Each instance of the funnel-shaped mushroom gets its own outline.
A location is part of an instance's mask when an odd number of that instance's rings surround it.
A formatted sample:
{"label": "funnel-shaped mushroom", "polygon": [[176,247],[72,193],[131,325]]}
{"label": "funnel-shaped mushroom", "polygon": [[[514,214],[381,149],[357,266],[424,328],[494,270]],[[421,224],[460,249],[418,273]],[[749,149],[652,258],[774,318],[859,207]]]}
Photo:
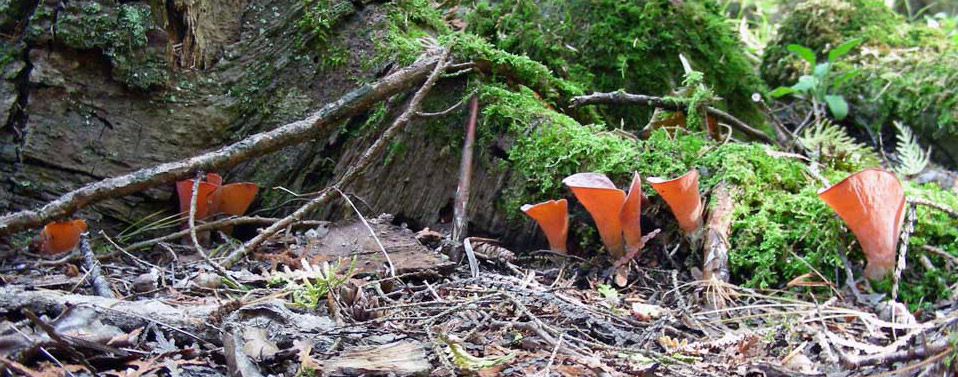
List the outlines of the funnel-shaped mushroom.
{"label": "funnel-shaped mushroom", "polygon": [[865,270],[865,276],[874,280],[880,280],[894,269],[897,244],[904,211],[905,201],[903,189],[899,180],[890,172],[879,169],[867,169],[850,176],[839,183],[818,193],[819,197],[838,214],[857,238],[868,261]]}
{"label": "funnel-shaped mushroom", "polygon": [[546,235],[550,245],[551,250],[559,253],[566,254],[566,243],[569,224],[567,211],[568,203],[566,199],[562,199],[557,201],[552,200],[532,205],[527,204],[522,206],[521,209],[525,214],[537,221],[540,227]]}
{"label": "funnel-shaped mushroom", "polygon": [[87,230],[87,226],[84,220],[75,220],[63,222],[54,222],[46,225],[40,234],[42,240],[40,252],[47,255],[58,254],[72,250],[79,242],[81,233]]}
{"label": "funnel-shaped mushroom", "polygon": [[620,219],[620,214],[627,195],[621,190],[617,189],[614,185],[605,175],[597,173],[578,173],[565,178],[562,182],[567,185],[590,214],[595,222],[603,242],[613,256],[617,258],[625,255],[625,250],[622,237],[622,227]]}
{"label": "funnel-shaped mushroom", "polygon": [[[197,194],[197,200],[195,216],[196,219],[201,219],[217,212],[218,208],[219,202],[216,196],[219,186],[209,182],[201,182],[199,186],[199,190]],[[181,214],[189,215],[190,205],[193,190],[194,180],[183,180],[176,183],[177,192],[178,194]]]}
{"label": "funnel-shaped mushroom", "polygon": [[242,183],[235,183],[224,185],[219,189],[217,194],[218,200],[218,209],[220,212],[236,216],[240,216],[244,214],[254,199],[258,191],[258,186],[253,183],[244,182]]}
{"label": "funnel-shaped mushroom", "polygon": [[666,201],[683,230],[688,233],[694,232],[702,226],[702,216],[704,208],[699,195],[698,186],[699,173],[695,168],[680,177],[672,180],[665,180],[655,177],[646,178],[655,191]]}
{"label": "funnel-shaped mushroom", "polygon": [[623,231],[625,242],[629,251],[637,250],[642,248],[642,238],[640,218],[641,214],[642,196],[641,180],[638,173],[634,172],[633,178],[629,188],[629,191],[620,213],[620,221]]}

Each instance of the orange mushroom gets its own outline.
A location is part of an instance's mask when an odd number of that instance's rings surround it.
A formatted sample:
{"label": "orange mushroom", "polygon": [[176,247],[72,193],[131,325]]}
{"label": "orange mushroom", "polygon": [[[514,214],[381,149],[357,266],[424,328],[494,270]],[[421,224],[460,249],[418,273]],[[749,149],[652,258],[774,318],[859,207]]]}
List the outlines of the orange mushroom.
{"label": "orange mushroom", "polygon": [[860,243],[867,260],[867,265],[864,272],[869,279],[879,280],[894,270],[897,245],[905,207],[904,191],[900,182],[892,173],[879,169],[867,169],[850,176],[841,182],[819,192],[818,196],[841,217]]}
{"label": "orange mushroom", "polygon": [[620,216],[627,195],[621,190],[617,189],[611,181],[604,174],[594,173],[578,173],[565,178],[562,182],[569,188],[590,214],[595,222],[601,238],[613,257],[620,258],[625,254]]}
{"label": "orange mushroom", "polygon": [[545,234],[549,242],[551,250],[563,254],[567,254],[566,243],[569,225],[567,208],[569,204],[565,198],[557,201],[551,200],[533,205],[526,204],[521,207],[522,211],[531,218],[535,219]]}
{"label": "orange mushroom", "polygon": [[634,172],[633,178],[628,193],[620,213],[620,221],[623,231],[625,242],[630,252],[643,248],[640,218],[641,213],[642,197],[641,179],[638,173]]}
{"label": "orange mushroom", "polygon": [[40,233],[41,241],[40,253],[50,255],[63,253],[74,249],[79,242],[81,233],[87,230],[87,225],[83,219],[63,222],[54,222],[46,225]]}
{"label": "orange mushroom", "polygon": [[689,234],[699,229],[702,225],[702,216],[704,207],[701,201],[698,189],[698,183],[699,173],[695,168],[680,177],[672,180],[665,180],[655,177],[646,178],[655,191],[666,201],[683,230]]}
{"label": "orange mushroom", "polygon": [[[209,182],[201,182],[199,186],[199,191],[197,194],[197,199],[195,217],[197,219],[201,219],[215,213],[218,209],[219,202],[215,196],[219,186]],[[188,180],[178,181],[176,184],[180,207],[180,213],[187,215],[189,214],[193,190],[194,180]]]}
{"label": "orange mushroom", "polygon": [[218,191],[218,209],[220,212],[236,216],[240,216],[245,213],[255,197],[258,191],[258,186],[253,183],[244,182],[242,183],[234,183],[221,186]]}
{"label": "orange mushroom", "polygon": [[[253,183],[245,182],[222,185],[223,180],[220,175],[213,173],[207,173],[205,182],[200,182],[195,218],[200,219],[220,213],[224,213],[238,216],[244,214],[252,202],[258,191],[258,186]],[[177,190],[180,202],[180,213],[188,213],[191,199],[194,180],[177,181]]]}

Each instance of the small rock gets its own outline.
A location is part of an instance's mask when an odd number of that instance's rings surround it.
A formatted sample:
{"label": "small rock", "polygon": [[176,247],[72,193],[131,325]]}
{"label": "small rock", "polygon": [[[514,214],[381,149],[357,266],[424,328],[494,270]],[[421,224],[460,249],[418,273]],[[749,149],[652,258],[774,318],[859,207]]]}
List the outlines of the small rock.
{"label": "small rock", "polygon": [[133,282],[133,290],[139,293],[148,292],[153,290],[157,288],[157,284],[159,279],[159,274],[155,268],[150,270],[150,272],[139,275]]}
{"label": "small rock", "polygon": [[204,272],[197,275],[192,281],[195,284],[200,287],[211,289],[218,289],[222,284],[221,277],[214,273]]}

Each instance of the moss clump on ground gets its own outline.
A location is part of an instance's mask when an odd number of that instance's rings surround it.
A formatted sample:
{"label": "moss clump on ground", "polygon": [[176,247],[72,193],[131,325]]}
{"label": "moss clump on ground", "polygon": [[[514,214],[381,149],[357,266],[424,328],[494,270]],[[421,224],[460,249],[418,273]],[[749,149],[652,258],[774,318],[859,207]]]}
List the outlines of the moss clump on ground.
{"label": "moss clump on ground", "polygon": [[[550,1],[509,0],[498,2],[477,2],[474,12],[469,17],[469,30],[489,40],[495,47],[542,62],[559,77],[567,79],[587,91],[613,91],[621,89],[631,92],[655,95],[668,95],[671,88],[680,87],[684,71],[678,56],[683,53],[691,62],[694,69],[704,72],[706,82],[725,102],[719,105],[726,107],[743,119],[760,123],[762,118],[750,100],[750,95],[765,88],[748,62],[741,46],[720,14],[716,4],[708,1],[686,1],[681,3],[664,0],[634,1],[605,0],[595,1]],[[628,127],[642,127],[648,119],[651,109],[620,106],[600,109],[607,124],[619,124],[622,118]]]}
{"label": "moss clump on ground", "polygon": [[[149,48],[148,32],[156,27],[150,8],[147,4],[118,4],[111,1],[83,1],[64,3],[61,8],[55,11],[49,3],[43,3],[37,8],[30,19],[27,37],[36,42],[53,39],[75,49],[86,50],[99,49],[109,60],[113,68],[113,78],[131,87],[146,89],[161,85],[169,79],[169,72],[162,53]],[[50,30],[55,30],[55,34],[51,34]]]}

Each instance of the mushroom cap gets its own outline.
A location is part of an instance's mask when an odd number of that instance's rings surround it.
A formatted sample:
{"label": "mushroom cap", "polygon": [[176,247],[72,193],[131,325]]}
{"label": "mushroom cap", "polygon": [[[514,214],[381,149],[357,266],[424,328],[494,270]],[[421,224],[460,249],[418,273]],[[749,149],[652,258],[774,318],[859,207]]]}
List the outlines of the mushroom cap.
{"label": "mushroom cap", "polygon": [[255,197],[258,191],[258,187],[255,183],[243,182],[241,183],[233,183],[221,186],[218,191],[217,195],[218,203],[218,211],[235,216],[240,216],[245,213]]}
{"label": "mushroom cap", "polygon": [[603,242],[614,257],[622,257],[625,253],[622,235],[622,227],[620,219],[620,214],[627,195],[621,190],[617,189],[611,181],[604,174],[594,173],[578,173],[563,179],[563,183],[567,185],[593,218]]}
{"label": "mushroom cap", "polygon": [[641,216],[642,194],[641,180],[638,173],[634,172],[633,178],[624,204],[620,213],[620,221],[623,231],[625,242],[629,250],[636,250],[642,248],[642,237],[640,217]]}
{"label": "mushroom cap", "polygon": [[63,222],[54,222],[46,225],[40,234],[42,241],[40,252],[47,255],[58,254],[72,250],[79,242],[81,233],[87,230],[87,225],[83,219]]}
{"label": "mushroom cap", "polygon": [[[199,186],[199,191],[197,194],[197,201],[195,219],[201,219],[218,212],[219,201],[217,197],[217,192],[218,186],[208,182],[201,182]],[[194,180],[179,180],[176,184],[180,207],[180,213],[188,216]]]}
{"label": "mushroom cap", "polygon": [[656,192],[666,201],[680,225],[689,234],[702,226],[702,216],[704,208],[699,194],[698,187],[699,171],[693,168],[689,172],[678,178],[670,180],[665,180],[655,177],[649,177],[647,180]]}
{"label": "mushroom cap", "polygon": [[566,254],[566,243],[569,225],[568,218],[568,203],[566,199],[551,200],[533,205],[525,204],[520,209],[527,215],[537,221],[540,227],[546,235],[552,250],[558,252]]}
{"label": "mushroom cap", "polygon": [[893,173],[880,169],[867,169],[850,176],[829,188],[819,191],[818,196],[839,215],[853,233],[860,244],[868,262],[865,271],[866,278],[880,280],[894,269],[897,245],[904,212],[905,202],[904,192],[901,183]]}

